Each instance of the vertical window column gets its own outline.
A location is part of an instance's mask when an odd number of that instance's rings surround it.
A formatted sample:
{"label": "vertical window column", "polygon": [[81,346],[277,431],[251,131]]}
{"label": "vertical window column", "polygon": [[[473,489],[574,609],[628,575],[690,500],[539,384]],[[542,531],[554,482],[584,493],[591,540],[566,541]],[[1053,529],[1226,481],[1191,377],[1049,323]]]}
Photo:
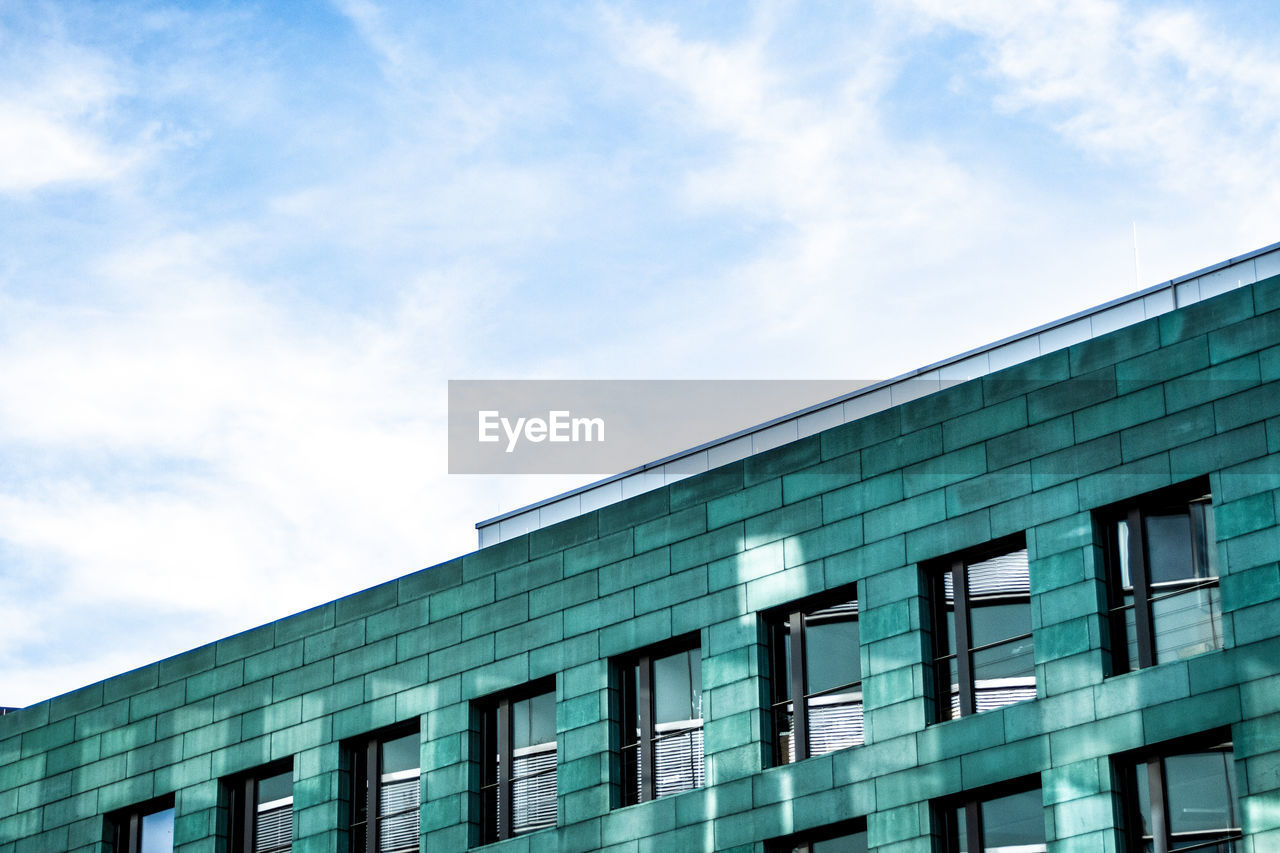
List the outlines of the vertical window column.
{"label": "vertical window column", "polygon": [[935,819],[940,824],[939,847],[941,853],[1042,853],[1047,849],[1044,826],[1044,815],[1041,788],[1035,787],[989,797],[942,804],[935,808]]}
{"label": "vertical window column", "polygon": [[112,842],[115,853],[171,853],[174,849],[174,830],[175,810],[172,796],[115,814],[108,818],[107,835]]}
{"label": "vertical window column", "polygon": [[1182,751],[1167,751],[1121,765],[1122,798],[1126,813],[1126,835],[1130,849],[1167,853],[1172,850],[1212,853],[1235,853],[1242,835],[1236,804],[1231,741],[1212,743],[1212,738],[1198,747],[1188,743]]}
{"label": "vertical window column", "polygon": [[1030,599],[1028,553],[1020,541],[982,551],[949,559],[931,573],[936,714],[938,720],[952,719],[1035,698],[1036,693]]}
{"label": "vertical window column", "polygon": [[231,793],[231,850],[235,853],[282,853],[291,849],[293,821],[292,767],[285,769],[268,770],[246,776],[230,783]]}
{"label": "vertical window column", "polygon": [[699,646],[676,651],[642,653],[633,662],[622,665],[622,731],[621,746],[624,806],[700,787],[704,784],[704,763],[702,729],[701,655]]}
{"label": "vertical window column", "polygon": [[525,693],[497,697],[482,711],[480,736],[483,759],[481,787],[481,838],[487,843],[554,826],[557,818],[555,691],[544,682],[532,696]]}
{"label": "vertical window column", "polygon": [[1223,636],[1212,506],[1206,483],[1202,482],[1150,495],[1103,513],[1108,560],[1113,669],[1117,674],[1223,647]]}
{"label": "vertical window column", "polygon": [[849,589],[832,604],[797,607],[776,615],[771,626],[771,689],[775,759],[778,764],[798,761],[864,742],[863,711],[859,639],[858,606],[855,590]]}
{"label": "vertical window column", "polygon": [[354,853],[416,853],[419,847],[420,783],[420,734],[415,731],[407,734],[371,737],[352,745],[353,788],[352,792],[351,849]]}

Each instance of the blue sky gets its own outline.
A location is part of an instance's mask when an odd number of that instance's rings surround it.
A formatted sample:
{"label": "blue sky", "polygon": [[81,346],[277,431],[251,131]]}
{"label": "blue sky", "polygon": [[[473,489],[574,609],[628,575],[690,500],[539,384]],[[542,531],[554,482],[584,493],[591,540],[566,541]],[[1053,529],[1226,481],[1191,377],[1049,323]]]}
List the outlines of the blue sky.
{"label": "blue sky", "polygon": [[564,478],[449,477],[445,471],[446,380],[465,378],[885,378],[1280,239],[1280,69],[1275,14],[1245,4],[931,0],[890,3],[238,3],[12,3],[0,5],[0,704],[26,704],[474,549],[474,522],[577,485]]}

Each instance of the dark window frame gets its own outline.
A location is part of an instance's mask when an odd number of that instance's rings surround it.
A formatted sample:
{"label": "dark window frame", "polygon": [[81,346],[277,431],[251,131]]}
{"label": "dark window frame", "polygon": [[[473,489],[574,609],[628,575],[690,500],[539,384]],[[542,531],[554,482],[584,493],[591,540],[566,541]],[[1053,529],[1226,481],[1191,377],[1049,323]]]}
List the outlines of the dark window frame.
{"label": "dark window frame", "polygon": [[867,822],[865,817],[857,817],[766,841],[765,846],[766,853],[812,853],[814,844],[867,832]]}
{"label": "dark window frame", "polygon": [[[959,833],[954,813],[962,808],[965,813],[965,845],[963,849],[980,852],[986,849],[981,811],[983,803],[1034,790],[1043,791],[1041,776],[1036,773],[971,790],[937,800],[932,803],[934,849],[940,853],[955,853],[959,848]],[[1044,809],[1042,792],[1041,816]]]}
{"label": "dark window frame", "polygon": [[[811,744],[808,700],[818,695],[808,692],[806,672],[807,639],[807,617],[851,601],[854,605],[852,621],[860,622],[861,607],[857,584],[849,584],[792,602],[767,613],[766,617],[770,679],[770,697],[769,714],[774,763],[778,766],[802,761],[814,756]],[[781,719],[785,718],[788,704],[792,709],[792,725],[790,732],[792,759],[778,737]],[[857,653],[859,657],[859,680],[821,692],[827,694],[846,688],[858,694],[858,704],[862,706],[861,638],[859,633]],[[844,748],[865,744],[865,738]],[[789,676],[785,679],[780,678],[778,674],[785,671]],[[790,644],[783,638],[790,636]]]}
{"label": "dark window frame", "polygon": [[[1223,827],[1230,835],[1223,837],[1219,830],[1206,830],[1198,834],[1205,836],[1200,842],[1201,846],[1172,848],[1174,834],[1169,822],[1168,787],[1166,783],[1164,761],[1172,757],[1224,751],[1231,759],[1227,766],[1229,774],[1234,772],[1234,745],[1230,730],[1217,730],[1169,741],[1113,757],[1112,766],[1123,816],[1121,832],[1126,850],[1145,851],[1147,839],[1142,833],[1141,812],[1137,774],[1145,773],[1152,825],[1151,850],[1155,853],[1167,853],[1171,850],[1218,850],[1217,845],[1242,841],[1243,835],[1241,826]],[[1228,803],[1237,824],[1241,815],[1238,802],[1234,801]],[[1239,786],[1232,780],[1232,791],[1239,792]]]}
{"label": "dark window frame", "polygon": [[[347,814],[348,846],[352,853],[377,853],[381,821],[390,815],[380,815],[379,796],[381,791],[382,761],[381,748],[384,744],[411,735],[420,734],[420,726],[417,719],[375,731],[344,742],[348,770],[347,777],[350,781],[350,800]],[[363,848],[358,850],[352,837],[355,827],[365,826]],[[357,820],[357,810],[362,805],[364,810],[364,820]],[[420,787],[422,767],[419,753],[418,770]],[[421,827],[421,799],[418,808],[418,823]]]}
{"label": "dark window frame", "polygon": [[[550,827],[541,827],[516,833],[513,823],[515,778],[514,774],[515,754],[511,707],[518,702],[547,694],[556,695],[556,677],[551,675],[473,703],[476,727],[474,741],[477,745],[478,772],[474,789],[479,795],[475,800],[480,845],[494,843]],[[496,815],[490,813],[486,791],[489,787],[494,789]],[[485,780],[496,757],[497,765],[493,773],[495,782],[486,784]],[[558,744],[553,771],[558,781]],[[557,824],[560,819],[557,802]]]}
{"label": "dark window frame", "polygon": [[[929,562],[925,569],[928,598],[930,632],[929,651],[933,686],[932,693],[933,722],[942,722],[970,716],[977,713],[977,688],[974,676],[973,657],[975,653],[1013,642],[1028,640],[1034,645],[1034,630],[975,647],[972,640],[972,595],[968,581],[968,570],[970,566],[1001,556],[1027,550],[1026,536],[1024,531]],[[950,662],[953,657],[956,661],[959,711],[957,715],[952,715]],[[947,618],[945,584],[949,576],[952,581],[955,634],[951,634]],[[953,651],[946,651],[946,642],[951,642]]]}
{"label": "dark window frame", "polygon": [[[256,823],[258,784],[261,780],[292,771],[293,765],[291,758],[260,767],[224,780],[223,784],[228,796],[228,834],[231,853],[253,853],[257,850]],[[269,848],[273,851],[289,849],[289,846]],[[291,809],[293,797],[291,785],[290,804]]]}
{"label": "dark window frame", "polygon": [[[615,661],[614,669],[617,680],[619,697],[618,732],[618,776],[620,783],[619,804],[624,806],[647,802],[658,798],[659,781],[656,764],[656,744],[670,736],[657,732],[653,687],[653,664],[655,660],[683,652],[702,651],[700,633],[695,632],[660,643],[622,657]],[[638,752],[639,782],[632,797],[624,751],[634,749]],[[639,717],[638,740],[629,741],[627,731],[631,720]],[[701,783],[687,790],[705,786],[705,759],[703,759]],[[636,695],[631,695],[631,670],[635,671]],[[705,722],[705,717],[699,716],[700,726]]]}
{"label": "dark window frame", "polygon": [[[1191,527],[1192,561],[1196,566],[1216,567],[1216,542],[1211,540],[1214,527],[1212,493],[1208,477],[1203,477],[1147,493],[1104,507],[1094,513],[1103,547],[1107,598],[1107,623],[1110,639],[1110,675],[1118,675],[1157,665],[1156,643],[1157,633],[1151,604],[1162,596],[1149,579],[1149,549],[1145,532],[1145,519],[1161,510],[1186,509]],[[1131,586],[1125,588],[1122,577],[1118,523],[1125,520],[1129,529],[1127,555]],[[1173,594],[1219,587],[1220,574],[1205,575],[1200,581],[1184,583]],[[1134,630],[1137,660],[1129,660],[1126,612],[1131,606],[1134,612]],[[1126,591],[1134,597],[1132,605],[1125,603]],[[1202,550],[1197,546],[1203,535],[1206,547]]]}
{"label": "dark window frame", "polygon": [[106,819],[106,840],[111,841],[113,853],[140,853],[142,838],[142,822],[145,817],[169,810],[174,810],[176,819],[176,798],[172,793],[109,814]]}

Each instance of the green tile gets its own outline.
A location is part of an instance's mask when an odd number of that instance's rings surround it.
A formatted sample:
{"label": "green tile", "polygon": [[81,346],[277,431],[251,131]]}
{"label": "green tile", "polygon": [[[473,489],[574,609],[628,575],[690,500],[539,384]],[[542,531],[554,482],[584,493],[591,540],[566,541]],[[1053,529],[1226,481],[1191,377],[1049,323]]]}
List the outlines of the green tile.
{"label": "green tile", "polygon": [[903,469],[904,496],[910,497],[984,474],[988,471],[985,446],[975,445],[937,456]]}
{"label": "green tile", "polygon": [[981,378],[985,404],[992,405],[1068,379],[1070,372],[1068,350],[1061,350],[1001,370]]}
{"label": "green tile", "polygon": [[670,486],[670,509],[674,510],[683,508],[738,491],[743,487],[744,471],[744,462],[740,460],[714,469],[705,473],[678,481]]}
{"label": "green tile", "polygon": [[574,575],[631,557],[634,553],[633,532],[632,528],[629,528],[567,550],[563,557],[565,575]]}
{"label": "green tile", "polygon": [[1265,384],[1261,386],[1215,400],[1214,407],[1216,429],[1221,433],[1246,425],[1260,422],[1280,414],[1280,393],[1274,384]]}
{"label": "green tile", "polygon": [[335,623],[338,625],[362,618],[372,613],[376,613],[395,605],[399,599],[399,588],[397,582],[391,581],[370,588],[338,600],[336,604]]}
{"label": "green tile", "polygon": [[1176,480],[1192,479],[1205,473],[1224,469],[1245,461],[1262,457],[1267,454],[1267,440],[1263,424],[1255,424],[1169,449],[1171,476]]}
{"label": "green tile", "polygon": [[[672,569],[669,549],[664,548],[646,552],[632,558],[621,561],[599,575],[598,587],[601,595],[607,595],[670,574]],[[571,595],[558,605],[553,591],[546,594],[534,594],[539,603],[535,612],[543,612],[573,604]],[[562,592],[579,594],[586,587],[588,578],[596,578],[594,573],[572,586],[567,585]]]}
{"label": "green tile", "polygon": [[782,480],[774,478],[726,496],[709,501],[706,506],[707,527],[712,529],[775,509],[782,505]]}
{"label": "green tile", "polygon": [[868,447],[861,452],[860,470],[863,477],[868,478],[934,457],[943,452],[941,426],[936,426],[917,431]]}
{"label": "green tile", "polygon": [[863,417],[820,433],[821,455],[824,460],[839,457],[889,440],[899,435],[902,430],[901,418],[896,410],[888,410]]}
{"label": "green tile", "polygon": [[726,556],[741,552],[744,546],[744,526],[739,522],[687,540],[675,543],[671,547],[671,571],[676,572],[697,565],[707,564]]}
{"label": "green tile", "polygon": [[662,547],[701,534],[707,530],[707,507],[698,505],[637,525],[635,529],[635,546],[638,553]]}
{"label": "green tile", "polygon": [[460,582],[462,577],[463,558],[456,558],[439,565],[415,572],[399,579],[398,584],[398,600],[404,602],[420,598],[437,590],[452,586]]}
{"label": "green tile", "polygon": [[861,545],[863,541],[862,517],[854,517],[789,537],[784,540],[784,565],[790,567],[817,560]]}
{"label": "green tile", "polygon": [[781,478],[784,499],[787,504],[845,487],[860,480],[863,470],[863,460],[856,452],[842,456],[835,457],[801,471],[788,474]]}
{"label": "green tile", "polygon": [[865,527],[865,541],[872,542],[912,530],[923,528],[940,521],[946,518],[945,494],[940,491],[932,491],[901,502],[868,512],[864,517]]}
{"label": "green tile", "polygon": [[462,575],[464,580],[471,581],[530,560],[528,535],[522,535],[466,555],[463,559]]}
{"label": "green tile", "polygon": [[1249,355],[1231,361],[1215,365],[1204,370],[1165,383],[1166,410],[1171,413],[1216,400],[1256,386],[1261,382],[1260,363],[1256,355]]}
{"label": "green tile", "polygon": [[1248,353],[1253,353],[1275,345],[1280,339],[1280,311],[1274,311],[1210,332],[1208,337],[1210,357],[1214,364],[1230,361]]}
{"label": "green tile", "polygon": [[1114,366],[1108,365],[1103,368],[1029,393],[1027,397],[1027,420],[1034,424],[1090,406],[1095,406],[1116,396],[1116,375]]}
{"label": "green tile", "polygon": [[1074,515],[1079,509],[1076,484],[1064,483],[1057,486],[1037,491],[1009,500],[1005,500],[991,508],[992,537],[1001,537],[1058,519]]}
{"label": "green tile", "polygon": [[745,547],[749,549],[774,541],[798,534],[822,526],[822,499],[816,496],[807,500],[785,506],[745,520]]}
{"label": "green tile", "polygon": [[980,510],[941,522],[927,529],[911,531],[906,534],[906,549],[908,562],[918,562],[979,545],[991,540],[990,516],[988,510]]}
{"label": "green tile", "polygon": [[979,476],[948,486],[945,490],[946,510],[949,517],[957,516],[994,505],[1008,499],[1025,495],[1031,491],[1031,471],[1029,462],[1024,462],[1010,467]]}
{"label": "green tile", "polygon": [[775,480],[784,474],[816,464],[821,460],[821,439],[816,434],[748,457],[744,461],[744,485],[749,487],[770,480]]}
{"label": "green tile", "polygon": [[671,510],[670,497],[670,487],[654,490],[602,508],[598,512],[598,524],[600,536],[604,536],[626,528],[635,527],[643,523],[669,514]]}
{"label": "green tile", "polygon": [[530,534],[529,551],[530,557],[535,559],[550,553],[565,550],[576,545],[595,540],[599,536],[598,515],[594,511],[534,531]]}
{"label": "green tile", "polygon": [[1072,446],[1074,439],[1073,419],[1067,414],[1053,419],[1044,421],[1027,428],[1015,430],[992,438],[987,443],[987,462],[993,470],[1002,468]]}
{"label": "green tile", "polygon": [[943,449],[948,452],[992,438],[1025,427],[1028,422],[1027,398],[1017,397],[953,419],[943,423]]}
{"label": "green tile", "polygon": [[1200,370],[1209,366],[1208,336],[1200,335],[1140,356],[1119,362],[1115,368],[1117,388],[1121,395],[1127,395],[1140,389]]}
{"label": "green tile", "polygon": [[500,572],[495,577],[495,595],[500,599],[546,586],[562,579],[563,575],[563,553],[557,552]]}
{"label": "green tile", "polygon": [[1252,288],[1241,288],[1163,315],[1159,319],[1161,342],[1166,345],[1214,330],[1250,317],[1254,314]]}
{"label": "green tile", "polygon": [[637,615],[651,611],[661,609],[705,595],[708,591],[708,567],[700,566],[638,586],[635,599]]}
{"label": "green tile", "polygon": [[829,523],[873,510],[901,500],[903,496],[902,489],[901,472],[895,471],[857,482],[843,488],[824,494],[821,499],[822,519],[824,523]]}

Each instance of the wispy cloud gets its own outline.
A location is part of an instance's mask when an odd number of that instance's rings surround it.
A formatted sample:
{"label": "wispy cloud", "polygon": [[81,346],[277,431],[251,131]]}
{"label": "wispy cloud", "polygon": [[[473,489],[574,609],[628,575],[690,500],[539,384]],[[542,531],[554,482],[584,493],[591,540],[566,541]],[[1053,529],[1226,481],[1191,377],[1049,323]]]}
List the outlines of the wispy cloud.
{"label": "wispy cloud", "polygon": [[128,165],[128,154],[116,150],[99,125],[102,116],[122,91],[115,72],[105,57],[88,50],[41,40],[27,45],[0,30],[0,67],[8,71],[0,76],[0,193],[25,193],[56,185],[106,182],[119,175]]}
{"label": "wispy cloud", "polygon": [[1004,110],[1024,113],[1054,129],[1062,138],[1089,155],[1150,176],[1155,185],[1185,198],[1220,199],[1234,208],[1243,202],[1273,226],[1280,193],[1280,66],[1269,43],[1241,34],[1224,32],[1220,23],[1190,9],[1157,5],[1139,10],[1110,0],[1008,4],[978,0],[952,2],[916,1],[915,7],[933,21],[979,36],[988,76],[997,88],[996,104]]}
{"label": "wispy cloud", "polygon": [[[577,483],[448,478],[444,450],[446,380],[483,377],[883,377],[1110,297],[1131,287],[1130,220],[1149,212],[1172,275],[1275,239],[1278,74],[1266,50],[1196,14],[1085,3],[755,4],[745,19],[702,20],[687,7],[487,7],[344,0],[305,17],[273,7],[59,6],[0,13],[0,366],[0,684],[0,703],[28,701],[470,550],[475,522]],[[1035,140],[1030,155],[1005,136]]]}

